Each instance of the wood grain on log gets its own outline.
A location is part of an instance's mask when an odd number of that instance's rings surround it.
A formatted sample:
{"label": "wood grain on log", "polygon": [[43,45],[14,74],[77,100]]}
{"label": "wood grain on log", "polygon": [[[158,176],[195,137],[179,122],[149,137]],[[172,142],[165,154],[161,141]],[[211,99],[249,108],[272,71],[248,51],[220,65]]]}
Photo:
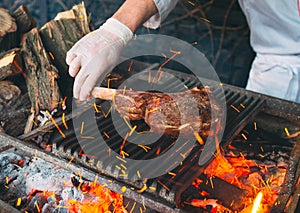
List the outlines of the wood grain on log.
{"label": "wood grain on log", "polygon": [[33,28],[37,26],[36,22],[30,13],[27,7],[23,5],[22,5],[12,13],[12,16],[15,18],[18,29],[18,32],[22,34],[27,32],[31,30]]}
{"label": "wood grain on log", "polygon": [[1,58],[0,59],[0,80],[2,80],[8,77],[13,76],[17,74],[19,74],[23,72],[22,61],[21,52],[19,48],[16,48],[9,51]]}
{"label": "wood grain on log", "polygon": [[24,35],[21,42],[22,48],[22,54],[25,66],[25,70],[27,87],[29,95],[31,102],[36,114],[41,110],[48,110],[53,111],[61,100],[61,96],[59,88],[56,80],[58,76],[58,71],[56,67],[51,64],[49,56],[44,47],[42,42],[37,28],[33,28],[32,30]]}
{"label": "wood grain on log", "polygon": [[30,103],[29,98],[27,94],[21,94],[21,90],[15,85],[9,81],[0,81],[0,118],[1,124],[6,133],[15,136],[19,135],[23,133],[26,122],[27,117],[30,112]]}
{"label": "wood grain on log", "polygon": [[15,22],[15,20],[9,13],[9,11],[3,8],[0,8],[0,52],[8,50],[17,46],[17,26]]}
{"label": "wood grain on log", "polygon": [[58,68],[60,77],[59,84],[64,96],[69,96],[71,92],[73,80],[68,73],[68,67],[65,61],[67,51],[81,38],[85,35],[90,32],[89,25],[89,21],[84,4],[83,4],[76,5],[70,10],[59,13],[54,19],[44,25],[40,30],[40,34],[44,45],[46,49],[50,54],[54,65]]}

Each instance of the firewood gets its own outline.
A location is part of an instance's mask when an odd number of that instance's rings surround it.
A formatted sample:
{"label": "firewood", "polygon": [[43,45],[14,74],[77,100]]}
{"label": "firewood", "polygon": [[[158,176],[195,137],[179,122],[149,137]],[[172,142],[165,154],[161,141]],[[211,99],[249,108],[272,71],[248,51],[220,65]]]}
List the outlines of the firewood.
{"label": "firewood", "polygon": [[21,34],[23,34],[29,31],[37,25],[36,22],[30,13],[27,7],[23,5],[22,5],[12,13],[12,16],[15,18],[18,29],[18,32]]}
{"label": "firewood", "polygon": [[46,50],[50,53],[54,65],[58,68],[61,79],[63,79],[63,82],[59,82],[60,88],[64,92],[63,96],[72,94],[72,87],[73,79],[69,76],[68,71],[68,67],[65,61],[67,51],[81,38],[85,35],[90,32],[89,25],[89,19],[86,13],[84,3],[76,5],[70,10],[58,13],[54,20],[52,20],[44,25],[40,30],[40,34],[44,45]]}
{"label": "firewood", "polygon": [[22,64],[22,60],[21,53],[19,48],[15,48],[7,52],[6,53],[1,59],[0,57],[0,80],[2,80],[8,77],[18,74],[22,73],[23,69]]}
{"label": "firewood", "polygon": [[9,11],[3,8],[0,8],[0,52],[8,50],[17,46],[17,26],[15,22],[15,20],[9,13]]}
{"label": "firewood", "polygon": [[14,136],[19,135],[23,133],[26,122],[26,118],[27,118],[30,111],[30,103],[29,98],[27,94],[22,94],[18,86],[14,85],[11,81],[0,81],[0,112],[1,110],[0,117],[1,125],[7,134]]}
{"label": "firewood", "polygon": [[15,85],[12,82],[8,81],[0,81],[0,96],[2,100],[0,101],[10,102],[8,101],[13,101],[19,98],[20,94],[21,94],[21,90]]}
{"label": "firewood", "polygon": [[31,102],[36,114],[38,114],[40,110],[47,110],[51,111],[55,109],[58,105],[61,100],[61,96],[59,88],[56,80],[58,76],[58,71],[56,67],[51,64],[49,56],[44,47],[42,42],[37,28],[33,28],[33,29],[24,35],[21,42],[22,48],[22,54],[25,66],[25,72],[27,87],[29,95]]}

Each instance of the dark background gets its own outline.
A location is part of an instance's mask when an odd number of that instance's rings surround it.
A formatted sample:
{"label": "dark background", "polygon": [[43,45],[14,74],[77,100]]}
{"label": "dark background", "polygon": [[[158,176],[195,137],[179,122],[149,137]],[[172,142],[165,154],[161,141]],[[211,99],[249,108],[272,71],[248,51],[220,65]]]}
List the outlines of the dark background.
{"label": "dark background", "polygon": [[[238,4],[237,0],[190,0],[192,1],[181,0],[174,9],[158,30],[151,30],[141,27],[136,34],[149,33],[158,33],[173,36],[186,41],[192,44],[205,54],[208,59],[215,68],[221,81],[225,83],[241,87],[245,87],[247,80],[249,71],[254,55],[249,44],[249,30],[243,14]],[[21,5],[26,5],[37,22],[39,27],[43,26],[46,22],[54,18],[58,12],[70,9],[73,5],[83,2],[80,0],[0,0],[0,7],[13,11]],[[120,0],[84,0],[87,11],[91,16],[91,22],[95,28],[99,27],[103,22],[113,14],[124,1]]]}

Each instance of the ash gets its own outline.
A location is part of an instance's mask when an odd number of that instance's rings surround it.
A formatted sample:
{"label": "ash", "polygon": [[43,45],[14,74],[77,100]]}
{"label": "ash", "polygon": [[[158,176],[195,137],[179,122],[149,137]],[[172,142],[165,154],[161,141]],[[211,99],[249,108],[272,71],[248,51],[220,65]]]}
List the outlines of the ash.
{"label": "ash", "polygon": [[[71,172],[57,167],[53,164],[39,158],[27,156],[15,149],[11,149],[4,152],[0,153],[0,185],[1,189],[0,194],[0,198],[9,204],[22,211],[32,212],[53,213],[58,213],[70,212],[64,208],[64,200],[68,199],[81,200],[83,197],[77,189],[71,182]],[[46,198],[45,196],[45,192],[53,192],[53,195]],[[17,204],[18,199],[21,199],[21,203]]]}

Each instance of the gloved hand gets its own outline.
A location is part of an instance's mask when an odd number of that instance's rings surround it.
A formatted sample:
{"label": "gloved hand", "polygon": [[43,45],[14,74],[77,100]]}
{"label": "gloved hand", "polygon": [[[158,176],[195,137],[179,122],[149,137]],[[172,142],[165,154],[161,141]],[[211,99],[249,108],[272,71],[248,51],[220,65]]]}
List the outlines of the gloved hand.
{"label": "gloved hand", "polygon": [[97,82],[101,74],[112,70],[119,58],[120,53],[133,36],[133,34],[129,28],[114,18],[110,18],[98,29],[89,33],[78,41],[67,53],[66,62],[69,66],[69,74],[75,78],[73,89],[73,97],[82,101],[88,99],[91,91]]}

